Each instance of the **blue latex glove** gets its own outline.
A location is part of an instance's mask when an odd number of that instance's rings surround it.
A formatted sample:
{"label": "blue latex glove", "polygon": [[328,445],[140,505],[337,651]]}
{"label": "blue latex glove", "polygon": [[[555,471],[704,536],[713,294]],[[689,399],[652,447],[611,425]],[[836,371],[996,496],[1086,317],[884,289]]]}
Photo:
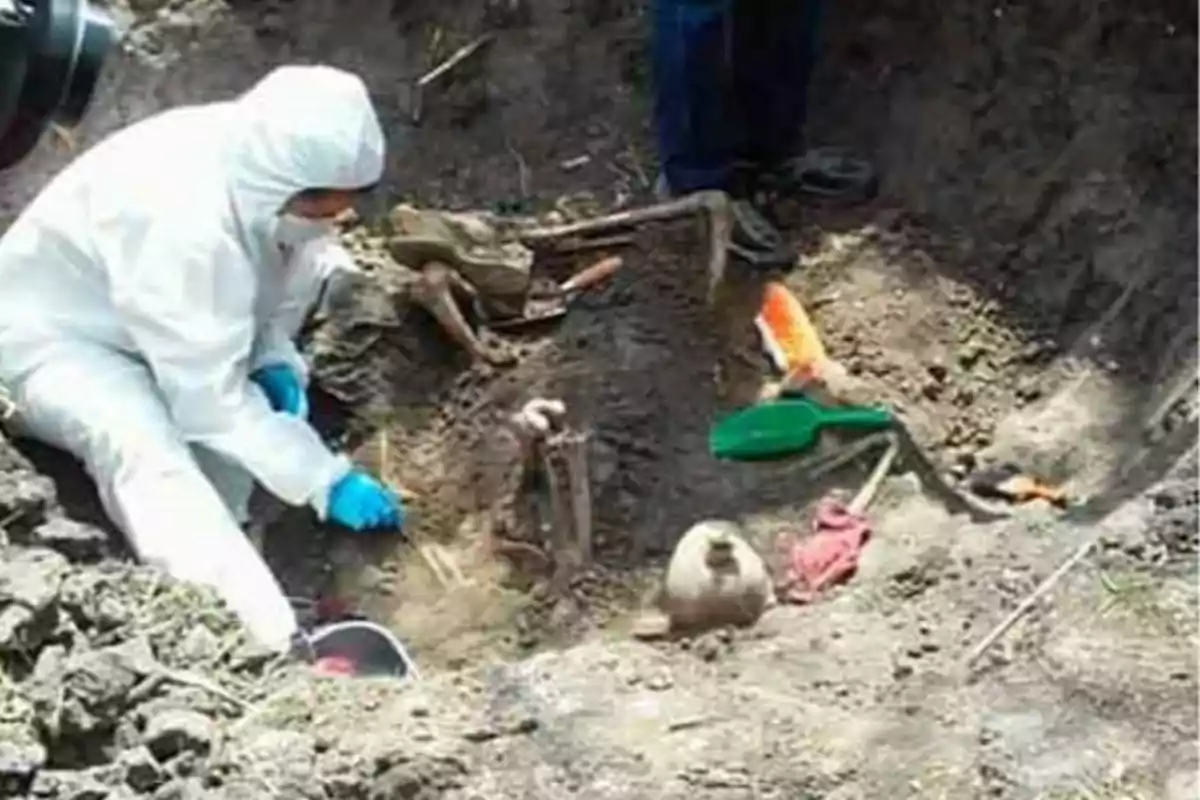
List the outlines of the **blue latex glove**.
{"label": "blue latex glove", "polygon": [[372,477],[359,470],[353,470],[333,485],[329,494],[327,511],[329,519],[355,531],[390,528],[394,529],[403,528],[406,515],[403,504],[397,495]]}
{"label": "blue latex glove", "polygon": [[289,366],[282,364],[272,364],[252,372],[249,379],[262,389],[272,409],[304,419],[308,419],[309,409],[307,396],[298,375]]}

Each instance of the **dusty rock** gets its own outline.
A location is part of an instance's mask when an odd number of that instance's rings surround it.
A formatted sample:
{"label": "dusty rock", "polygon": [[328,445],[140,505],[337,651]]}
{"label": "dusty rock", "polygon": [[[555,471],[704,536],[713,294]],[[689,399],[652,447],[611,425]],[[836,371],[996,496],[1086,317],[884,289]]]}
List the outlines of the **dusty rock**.
{"label": "dusty rock", "polygon": [[109,796],[110,788],[88,772],[65,770],[44,770],[38,773],[30,791],[30,797],[49,800],[106,800]]}
{"label": "dusty rock", "polygon": [[167,778],[166,773],[147,747],[137,747],[120,753],[116,761],[117,767],[122,771],[124,782],[132,788],[139,792],[149,792],[161,785]]}
{"label": "dusty rock", "polygon": [[1167,783],[1166,790],[1166,800],[1190,800],[1200,795],[1200,780],[1194,770],[1188,770],[1179,772],[1171,776]]}
{"label": "dusty rock", "polygon": [[216,734],[214,723],[207,716],[192,711],[178,710],[161,712],[150,719],[146,726],[145,741],[150,750],[158,760],[164,762],[184,752],[188,752],[205,755],[211,750]]}
{"label": "dusty rock", "polygon": [[[30,471],[0,473],[0,532],[6,531],[12,533],[27,530],[40,522],[46,511],[55,500],[54,486],[48,479]],[[8,446],[0,436],[0,448]]]}
{"label": "dusty rock", "polygon": [[107,533],[98,527],[64,518],[54,518],[34,528],[30,537],[33,544],[48,547],[76,561],[88,561],[99,557],[105,550],[108,540]]}
{"label": "dusty rock", "polygon": [[202,800],[221,796],[220,791],[206,787],[201,779],[193,778],[170,781],[153,794],[153,800]]}
{"label": "dusty rock", "polygon": [[243,787],[248,788],[261,781],[269,781],[283,796],[301,798],[319,797],[320,788],[316,762],[315,739],[312,735],[291,731],[257,729],[250,732],[236,743],[224,749],[221,758],[213,767],[216,772],[224,776],[224,786],[228,792],[233,793]]}
{"label": "dusty rock", "polygon": [[376,780],[370,795],[371,800],[391,800],[395,798],[411,798],[415,800],[433,800],[462,785],[462,777],[466,775],[466,766],[461,760],[451,758],[431,761],[420,760],[396,765],[385,772]]}
{"label": "dusty rock", "polygon": [[54,551],[43,549],[10,548],[0,551],[0,652],[8,650],[36,650],[55,629],[58,619],[54,603],[68,566],[66,559]]}
{"label": "dusty rock", "polygon": [[180,655],[188,661],[200,662],[210,659],[219,653],[222,643],[212,631],[206,627],[197,627],[188,633],[180,647]]}
{"label": "dusty rock", "polygon": [[61,686],[56,691],[51,687],[42,697],[49,701],[51,694],[58,702],[62,730],[69,736],[82,736],[112,732],[128,707],[128,697],[138,682],[153,671],[153,657],[145,641],[138,639],[120,645],[98,650],[85,650],[71,655],[64,664],[61,676]]}
{"label": "dusty rock", "polygon": [[27,607],[14,604],[0,610],[0,650],[13,650],[28,646],[37,646],[45,636],[45,631],[35,634],[37,615]]}
{"label": "dusty rock", "polygon": [[95,634],[120,628],[131,623],[137,610],[128,600],[125,587],[120,586],[118,582],[128,577],[125,571],[111,573],[103,567],[96,571],[77,571],[68,576],[63,586],[60,601],[82,630]]}
{"label": "dusty rock", "polygon": [[68,561],[61,555],[45,548],[7,548],[0,552],[0,604],[14,603],[38,612],[47,609],[57,595],[62,581],[68,570]]}
{"label": "dusty rock", "polygon": [[41,744],[25,741],[0,741],[0,797],[6,792],[16,794],[21,793],[30,782],[38,770],[46,763],[47,755],[46,749]]}

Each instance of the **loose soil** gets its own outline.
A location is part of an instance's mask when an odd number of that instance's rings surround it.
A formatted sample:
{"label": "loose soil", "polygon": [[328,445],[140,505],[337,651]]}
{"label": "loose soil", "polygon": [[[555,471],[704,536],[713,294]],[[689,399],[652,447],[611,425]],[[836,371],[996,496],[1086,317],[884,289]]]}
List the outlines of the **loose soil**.
{"label": "loose soil", "polygon": [[[52,737],[21,713],[13,724],[50,749],[49,767],[165,797],[826,798],[1195,798],[1197,488],[1193,386],[1164,407],[1171,385],[1196,365],[1196,9],[1170,1],[1139,9],[1043,2],[994,6],[881,3],[832,6],[809,132],[812,141],[851,144],[873,155],[885,179],[879,199],[855,208],[787,204],[780,210],[802,260],[786,281],[807,303],[833,352],[882,400],[902,410],[923,446],[948,472],[1015,457],[1088,501],[1071,519],[1036,505],[1005,522],[982,526],[949,515],[906,475],[893,476],[871,513],[877,530],[854,581],[811,607],[776,609],[754,629],[653,646],[626,641],[629,615],[642,605],[677,536],[703,517],[737,519],[769,556],[777,534],[805,530],[812,503],[832,488],[855,489],[865,464],[813,482],[798,464],[718,464],[707,455],[707,432],[718,414],[752,400],[767,375],[751,323],[760,276],[737,270],[709,308],[700,228],[689,222],[644,229],[622,253],[627,268],[557,325],[504,339],[520,356],[509,369],[470,365],[419,308],[360,296],[361,311],[318,329],[310,348],[325,401],[318,424],[374,469],[415,494],[407,537],[357,537],[316,528],[307,513],[289,512],[270,531],[269,556],[294,596],[336,593],[397,630],[428,673],[420,686],[312,682],[247,653],[226,618],[198,618],[195,597],[161,592],[147,575],[121,580],[121,606],[171,610],[103,615],[60,589],[66,565],[39,555],[54,576],[11,603],[0,572],[0,614],[36,659],[0,645],[14,697],[51,698],[62,684],[78,725]],[[433,207],[476,208],[511,199],[547,211],[568,194],[584,209],[648,202],[656,170],[648,130],[643,8],[608,2],[397,6],[304,0],[285,4],[186,5],[180,13],[215,19],[159,78],[128,66],[124,86],[169,102],[215,97],[254,79],[247,67],[314,58],[361,70],[371,83],[393,140],[391,193],[375,210],[401,199]],[[519,463],[503,419],[533,395],[562,396],[574,423],[591,429],[596,562],[564,591],[551,591],[538,550],[546,539],[514,495]],[[74,657],[137,640],[130,619],[146,625],[155,658],[212,675],[247,705],[218,702],[202,689],[177,687],[164,698],[216,720],[218,733],[127,696],[147,667],[100,699],[55,677],[52,645]],[[961,656],[1085,538],[1099,536],[1100,547],[971,671]],[[495,43],[446,89],[427,97],[424,125],[406,128],[407,81],[487,26],[503,23]],[[17,550],[75,546],[40,519],[8,532]],[[432,544],[450,553],[467,584],[443,586],[419,553]],[[212,633],[190,656],[169,647],[180,619]],[[21,774],[20,760],[0,747],[0,778]],[[173,29],[146,16],[138,42]],[[588,259],[538,266],[562,278]],[[79,493],[60,479],[60,504],[73,506]],[[39,613],[5,618],[19,604]]]}
{"label": "loose soil", "polygon": [[[1174,192],[1182,209],[1195,188],[1143,162],[1171,133],[1119,152],[1096,131],[1130,124],[1109,106],[1136,76],[1113,63],[1082,93],[1062,75],[1050,84],[1016,56],[1010,26],[1027,26],[1017,8],[991,21],[974,17],[941,27],[889,16],[884,8],[853,29],[836,13],[813,115],[815,130],[876,153],[886,180],[880,200],[860,208],[783,207],[803,261],[787,282],[808,303],[834,355],[865,380],[877,399],[902,410],[923,445],[948,469],[960,472],[1009,454],[1086,494],[1103,492],[1111,475],[1085,465],[1140,449],[1140,430],[1127,430],[1101,447],[1077,448],[1067,430],[1014,431],[997,445],[996,427],[1036,417],[1065,386],[1117,382],[1090,394],[1077,387],[1052,404],[1124,429],[1153,397],[1138,397],[1139,385],[1166,381],[1193,353],[1194,276],[1157,261],[1187,249],[1134,222],[1135,209],[1158,203],[1145,192]],[[435,579],[421,551],[407,543],[342,541],[334,544],[333,588],[394,625],[428,661],[447,664],[564,645],[597,628],[623,630],[623,612],[638,604],[677,536],[697,519],[719,515],[752,522],[764,547],[775,533],[803,526],[809,504],[822,494],[797,467],[717,464],[706,455],[707,430],[718,413],[751,401],[765,375],[751,326],[757,276],[737,274],[715,310],[705,306],[701,229],[687,223],[645,231],[623,254],[629,266],[612,285],[586,299],[562,325],[508,340],[522,355],[514,369],[470,366],[416,308],[400,309],[385,328],[343,322],[316,351],[322,385],[358,410],[351,429],[367,464],[386,456],[385,474],[418,495],[410,538],[444,546],[475,586],[452,589]],[[510,33],[430,106],[429,117],[395,158],[406,199],[431,205],[479,207],[512,196],[545,211],[566,197],[604,206],[646,201],[655,170],[642,116],[647,102],[638,18],[612,11],[601,47],[574,16]],[[532,548],[501,548],[513,558],[497,560],[498,539],[541,546],[545,537],[513,508],[517,463],[502,420],[525,400],[541,393],[566,399],[574,422],[591,430],[598,561],[569,602],[525,591],[546,563]],[[955,105],[940,95],[945,78],[921,68],[910,45],[930,35],[952,44],[967,33],[992,37],[1005,71],[973,61],[955,68]],[[571,97],[571,108],[592,110],[565,128],[558,104],[505,93],[508,82],[527,76],[558,100],[556,66],[594,74],[584,97]],[[1120,39],[1098,15],[1061,45],[1060,62],[1098,37]],[[1026,99],[1035,88],[1078,97],[1074,106],[1031,116]],[[869,122],[883,107],[896,119],[882,141]],[[559,278],[589,262],[543,264],[542,271]],[[1116,259],[1147,265],[1144,276],[1103,263]],[[1120,95],[1125,102],[1164,106],[1168,98]],[[1137,29],[1169,43],[1174,36],[1145,22]],[[581,153],[591,160],[576,171],[558,165]],[[852,488],[861,477],[851,469],[832,483]],[[905,136],[920,143],[919,157],[896,146]],[[1009,141],[1028,122],[1021,148]],[[526,58],[530,45],[541,55],[537,66]]]}

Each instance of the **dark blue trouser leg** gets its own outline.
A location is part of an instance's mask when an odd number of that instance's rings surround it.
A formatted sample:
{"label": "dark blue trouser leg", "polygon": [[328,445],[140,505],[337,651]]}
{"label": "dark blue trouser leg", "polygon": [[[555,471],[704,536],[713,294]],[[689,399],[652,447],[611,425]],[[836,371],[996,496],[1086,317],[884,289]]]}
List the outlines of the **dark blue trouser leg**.
{"label": "dark blue trouser leg", "polygon": [[738,159],[768,164],[797,155],[806,116],[809,86],[815,64],[823,0],[745,0],[739,3],[734,21],[733,50],[733,88],[742,125],[736,155]]}
{"label": "dark blue trouser leg", "polygon": [[736,114],[733,102],[733,74],[730,56],[734,5],[755,4],[763,0],[654,0],[652,50],[656,97],[655,114],[660,156],[668,183],[673,191],[683,193],[704,189],[727,189],[736,153]]}

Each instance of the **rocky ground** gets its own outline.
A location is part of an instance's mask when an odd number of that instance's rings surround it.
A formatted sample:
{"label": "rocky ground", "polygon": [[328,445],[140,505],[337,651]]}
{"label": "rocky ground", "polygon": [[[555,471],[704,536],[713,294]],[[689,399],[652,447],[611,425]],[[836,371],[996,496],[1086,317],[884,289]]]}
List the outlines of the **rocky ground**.
{"label": "rocky ground", "polygon": [[[854,587],[808,609],[777,609],[750,632],[725,632],[657,648],[604,638],[520,661],[431,674],[412,685],[316,679],[247,645],[236,625],[201,594],[172,584],[150,570],[105,560],[104,532],[59,516],[50,485],[8,448],[1,496],[8,535],[0,577],[0,647],[6,674],[0,690],[0,794],[42,798],[198,797],[435,798],[579,796],[588,798],[913,797],[1193,797],[1196,675],[1194,661],[1197,486],[1194,453],[1167,479],[1096,526],[1062,524],[1043,508],[1013,522],[977,527],[946,516],[904,479],[893,482],[879,532]],[[1100,533],[1101,551],[972,671],[962,667],[961,656],[1079,538]]]}
{"label": "rocky ground", "polygon": [[[737,518],[766,551],[776,534],[805,528],[810,504],[831,486],[852,488],[862,474],[851,468],[813,486],[799,467],[714,464],[705,451],[711,419],[755,393],[764,375],[749,323],[755,277],[737,274],[714,311],[705,305],[698,231],[686,224],[644,231],[622,252],[629,266],[555,328],[508,339],[521,358],[510,370],[470,366],[415,308],[388,308],[384,319],[344,320],[317,335],[312,352],[324,391],[322,426],[416,494],[410,541],[344,539],[290,513],[273,529],[268,550],[293,595],[339,592],[395,628],[427,670],[414,685],[320,680],[259,653],[206,597],[120,559],[76,473],[37,448],[0,446],[0,796],[51,798],[679,798],[1196,798],[1197,494],[1193,387],[1176,404],[1162,401],[1196,355],[1195,8],[1163,1],[1137,11],[1079,4],[843,4],[832,10],[811,135],[874,153],[886,178],[880,199],[864,208],[783,208],[804,260],[788,283],[806,299],[834,354],[907,418],[924,447],[950,472],[1014,456],[1088,501],[1069,517],[1037,505],[989,526],[950,516],[900,473],[871,510],[877,529],[855,581],[812,607],[773,610],[755,629],[654,646],[629,642],[623,630],[677,536],[699,517]],[[512,200],[545,210],[572,193],[575,207],[607,207],[645,200],[653,177],[640,8],[619,3],[406,4],[294,2],[129,4],[130,44],[84,133],[90,136],[169,103],[217,97],[246,86],[270,63],[318,58],[362,71],[393,137],[391,197],[461,208]],[[513,456],[496,423],[535,393],[564,396],[574,420],[591,428],[598,562],[565,596],[547,591],[537,558],[498,557],[497,541],[540,542],[512,511]],[[427,103],[422,127],[405,126],[409,80],[485,27],[500,30],[488,53]],[[969,669],[963,655],[1087,537],[1101,545],[1005,638]],[[450,588],[436,582],[412,543],[443,546],[471,582]],[[48,148],[20,171],[4,201],[14,208],[64,156]],[[545,265],[562,275],[584,262]]]}

